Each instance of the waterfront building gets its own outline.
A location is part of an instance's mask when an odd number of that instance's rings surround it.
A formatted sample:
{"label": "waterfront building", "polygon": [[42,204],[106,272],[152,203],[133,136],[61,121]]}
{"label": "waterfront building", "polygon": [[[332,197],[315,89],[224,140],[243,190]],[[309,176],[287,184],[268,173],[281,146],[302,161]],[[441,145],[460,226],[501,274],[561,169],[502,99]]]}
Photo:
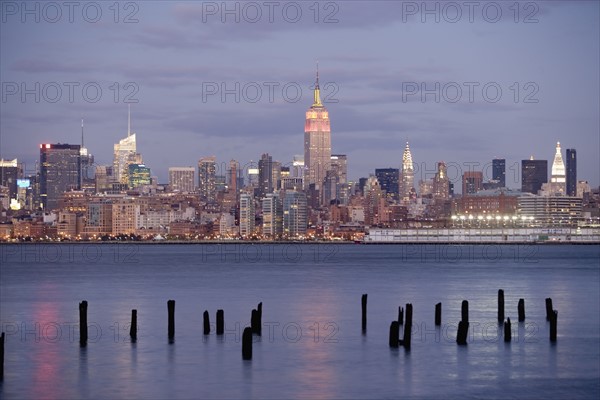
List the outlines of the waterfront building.
{"label": "waterfront building", "polygon": [[71,190],[78,190],[80,187],[81,162],[80,145],[60,144],[40,144],[40,190],[41,202],[44,209],[50,211],[56,209],[60,198],[64,192]]}

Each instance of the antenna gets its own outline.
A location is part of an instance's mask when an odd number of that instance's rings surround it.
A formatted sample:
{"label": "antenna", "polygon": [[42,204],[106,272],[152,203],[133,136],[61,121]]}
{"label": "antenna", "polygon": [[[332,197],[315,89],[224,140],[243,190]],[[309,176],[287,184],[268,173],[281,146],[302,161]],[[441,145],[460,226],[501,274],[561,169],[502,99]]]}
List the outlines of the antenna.
{"label": "antenna", "polygon": [[81,122],[81,148],[84,148],[84,120],[82,117]]}
{"label": "antenna", "polygon": [[130,104],[128,104],[128,138],[131,134],[131,126],[130,109]]}

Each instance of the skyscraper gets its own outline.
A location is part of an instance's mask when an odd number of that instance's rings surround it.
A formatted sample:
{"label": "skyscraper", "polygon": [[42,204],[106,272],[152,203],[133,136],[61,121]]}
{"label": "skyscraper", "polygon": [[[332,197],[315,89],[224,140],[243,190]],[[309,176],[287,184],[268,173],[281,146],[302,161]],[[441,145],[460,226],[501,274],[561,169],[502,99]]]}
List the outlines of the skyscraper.
{"label": "skyscraper", "polygon": [[317,74],[314,92],[314,97],[312,106],[306,112],[304,143],[304,160],[306,168],[305,187],[314,184],[316,190],[321,190],[326,175],[326,171],[330,168],[331,156],[331,143],[330,122],[327,109],[323,105],[320,98],[319,75],[317,68]]}
{"label": "skyscraper", "polygon": [[543,194],[549,196],[566,195],[566,179],[565,166],[563,161],[561,149],[560,142],[557,142],[555,155],[552,166],[551,171],[551,175],[550,182],[547,184],[542,186]]}
{"label": "skyscraper", "polygon": [[412,191],[414,191],[414,170],[411,151],[410,152],[409,143],[407,142],[403,153],[402,162],[401,179],[399,191],[400,200],[404,202],[409,201]]}
{"label": "skyscraper", "polygon": [[531,156],[529,160],[522,160],[521,175],[522,173],[522,182],[521,191],[536,194],[542,187],[542,185],[548,181],[547,160],[535,160]]}
{"label": "skyscraper", "polygon": [[474,194],[483,189],[483,173],[480,171],[466,171],[463,173],[462,192],[463,196]]}
{"label": "skyscraper", "polygon": [[241,193],[240,196],[240,210],[239,225],[240,235],[243,237],[247,237],[251,236],[254,232],[255,222],[255,218],[254,199],[252,195],[248,193]]}
{"label": "skyscraper", "polygon": [[576,149],[566,149],[566,192],[568,196],[577,196],[577,164]]}
{"label": "skyscraper", "polygon": [[506,173],[505,168],[505,159],[493,159],[492,162],[492,179],[499,182],[499,186],[502,187],[506,187],[505,174]]}
{"label": "skyscraper", "polygon": [[195,188],[195,167],[169,167],[169,186],[171,191],[187,192],[188,193],[193,192]]}
{"label": "skyscraper", "polygon": [[273,164],[272,157],[267,153],[262,154],[261,158],[258,162],[259,176],[258,197],[261,198],[265,197],[266,194],[273,192],[274,187],[273,182]]}
{"label": "skyscraper", "polygon": [[59,199],[64,192],[70,190],[78,190],[80,187],[81,162],[80,145],[59,144],[40,144],[40,194],[44,210],[52,210],[57,208]]}
{"label": "skyscraper", "polygon": [[399,182],[400,170],[396,168],[387,168],[383,169],[375,169],[375,175],[380,185],[381,189],[385,191],[388,198],[397,200],[399,196]]}
{"label": "skyscraper", "polygon": [[198,191],[203,199],[208,202],[215,202],[217,189],[216,182],[216,157],[213,156],[201,158],[198,162]]}
{"label": "skyscraper", "polygon": [[129,164],[142,164],[143,162],[141,155],[137,153],[136,144],[136,134],[131,132],[131,119],[130,106],[128,112],[128,127],[127,136],[114,145],[113,172],[113,179],[117,182],[124,184],[128,184],[128,168]]}
{"label": "skyscraper", "polygon": [[283,232],[283,208],[281,200],[278,193],[269,193],[262,200],[263,228],[263,235],[275,238],[280,236]]}
{"label": "skyscraper", "polygon": [[128,164],[128,185],[129,189],[134,189],[140,186],[145,185],[151,185],[151,170],[143,164]]}
{"label": "skyscraper", "polygon": [[449,180],[447,174],[447,168],[445,162],[438,162],[436,174],[433,179],[433,187],[432,189],[433,193],[433,197],[439,199],[445,199],[449,198]]}
{"label": "skyscraper", "polygon": [[305,235],[307,230],[307,198],[305,194],[301,192],[291,191],[286,191],[283,207],[283,226],[284,234],[288,237],[295,237]]}
{"label": "skyscraper", "polygon": [[17,159],[9,160],[0,159],[0,186],[8,187],[9,191],[9,195],[10,199],[17,199],[17,179],[21,178],[22,171],[22,167],[19,166]]}

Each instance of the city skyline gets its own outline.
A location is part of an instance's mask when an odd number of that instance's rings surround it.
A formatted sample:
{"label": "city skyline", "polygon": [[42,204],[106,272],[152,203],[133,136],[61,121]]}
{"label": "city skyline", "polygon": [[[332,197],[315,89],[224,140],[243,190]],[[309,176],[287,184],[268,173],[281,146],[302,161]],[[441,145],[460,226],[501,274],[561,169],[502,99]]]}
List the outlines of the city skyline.
{"label": "city skyline", "polygon": [[[404,143],[409,140],[415,167],[415,182],[435,175],[437,162],[444,161],[454,184],[461,178],[451,176],[453,164],[490,166],[485,178],[491,178],[491,159],[506,159],[506,186],[519,188],[521,162],[530,156],[551,161],[551,147],[559,140],[566,149],[577,149],[577,179],[587,179],[592,187],[598,186],[598,33],[598,3],[540,3],[534,16],[539,22],[525,24],[523,8],[517,23],[508,8],[503,9],[504,18],[493,24],[477,13],[472,23],[465,19],[451,24],[441,10],[439,23],[430,18],[423,23],[421,13],[407,16],[400,3],[337,3],[336,23],[323,23],[328,10],[323,9],[316,24],[307,8],[297,25],[286,21],[228,22],[204,13],[201,5],[182,3],[139,3],[136,24],[115,23],[107,18],[95,26],[80,18],[74,22],[29,22],[7,15],[2,27],[3,105],[0,126],[1,158],[23,161],[30,172],[38,158],[39,143],[80,143],[79,119],[85,118],[85,144],[99,166],[112,164],[112,146],[124,137],[127,116],[126,95],[139,102],[132,104],[132,124],[137,135],[137,149],[162,184],[168,182],[168,167],[195,166],[200,158],[213,155],[225,166],[232,158],[244,165],[266,153],[284,165],[303,152],[302,115],[312,102],[315,64],[319,59],[323,102],[331,114],[331,152],[348,155],[348,180],[353,180],[373,174],[376,168],[401,168]],[[104,94],[97,103],[82,99],[81,92],[69,103],[64,82],[97,82]],[[490,81],[500,86],[503,96],[497,103],[482,98],[480,89]],[[112,36],[111,29],[120,36],[113,55],[101,42]],[[63,87],[63,98],[51,103],[52,81]],[[281,87],[301,87],[302,95],[282,97]],[[254,82],[264,91],[260,101],[250,102]],[[453,82],[463,89],[463,99],[452,103]],[[466,100],[469,82],[478,82],[473,103]],[[269,102],[266,82],[278,83],[273,102]],[[35,81],[41,84],[39,93],[20,94],[21,83],[35,91]],[[49,41],[55,34],[68,44],[58,48]],[[425,102],[411,84],[425,84]],[[240,86],[240,92],[223,96],[221,83],[226,90]],[[19,47],[7,38],[20,34]],[[359,55],[350,50],[354,44],[365,51]],[[135,62],[121,56],[133,51]],[[426,94],[438,84],[442,87],[437,93]],[[264,51],[271,47],[280,50],[277,55]],[[75,28],[82,34],[77,37],[68,34]],[[10,95],[14,81],[20,91]],[[249,48],[236,57],[234,49]],[[26,47],[36,52],[36,57],[23,51]],[[83,46],[84,41],[92,40],[96,46]],[[463,46],[451,46],[461,39]]]}

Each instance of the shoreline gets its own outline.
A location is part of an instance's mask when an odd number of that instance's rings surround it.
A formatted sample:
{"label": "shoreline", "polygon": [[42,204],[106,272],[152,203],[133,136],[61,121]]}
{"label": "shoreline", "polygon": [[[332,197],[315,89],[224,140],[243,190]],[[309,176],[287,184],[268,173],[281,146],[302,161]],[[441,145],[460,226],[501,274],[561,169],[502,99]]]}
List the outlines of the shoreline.
{"label": "shoreline", "polygon": [[89,245],[93,244],[106,245],[229,245],[233,244],[242,245],[288,245],[292,244],[303,245],[405,245],[600,245],[599,241],[554,241],[550,240],[540,241],[434,241],[390,241],[386,242],[382,241],[372,242],[338,241],[276,241],[218,240],[186,241],[154,241],[150,240],[138,241],[133,240],[129,241],[121,241],[115,240],[113,241],[35,241],[11,242],[0,242],[0,246],[5,245],[30,245],[41,244],[64,245],[72,244],[81,245]]}

